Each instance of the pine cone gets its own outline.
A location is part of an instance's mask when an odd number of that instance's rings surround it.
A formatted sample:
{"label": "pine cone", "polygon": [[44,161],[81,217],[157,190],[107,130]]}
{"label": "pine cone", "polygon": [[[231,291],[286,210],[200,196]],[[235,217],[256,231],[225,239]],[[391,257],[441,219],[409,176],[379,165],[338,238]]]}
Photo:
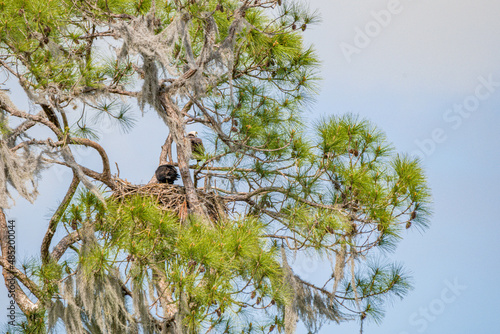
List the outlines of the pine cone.
{"label": "pine cone", "polygon": [[355,149],[349,149],[349,153],[352,154],[357,157],[359,155],[359,151]]}

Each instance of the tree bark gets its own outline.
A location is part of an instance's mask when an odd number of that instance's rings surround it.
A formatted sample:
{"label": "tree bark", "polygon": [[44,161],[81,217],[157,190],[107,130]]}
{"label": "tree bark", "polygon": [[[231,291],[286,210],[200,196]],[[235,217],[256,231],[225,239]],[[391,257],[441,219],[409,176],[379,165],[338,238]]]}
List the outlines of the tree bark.
{"label": "tree bark", "polygon": [[53,236],[56,230],[61,217],[68,206],[76,191],[79,183],[79,179],[75,173],[73,173],[73,178],[69,188],[63,200],[59,206],[57,210],[50,220],[48,229],[43,239],[41,247],[41,256],[43,264],[47,264],[50,260],[49,251],[50,244]]}
{"label": "tree bark", "polygon": [[[159,161],[159,166],[165,164],[170,163],[168,164],[173,164],[172,151],[172,144],[173,140],[171,134],[169,134],[164,144],[163,146],[162,144],[161,151]],[[153,175],[148,184],[151,184],[156,183],[156,175]]]}
{"label": "tree bark", "polygon": [[159,95],[161,103],[164,110],[159,114],[163,119],[169,128],[173,140],[176,144],[177,150],[178,166],[181,177],[182,178],[190,211],[203,220],[206,224],[210,224],[210,219],[203,204],[199,199],[190,174],[189,165],[189,160],[191,156],[191,145],[190,141],[185,135],[185,124],[184,117],[178,107],[174,105],[170,98],[165,92]]}

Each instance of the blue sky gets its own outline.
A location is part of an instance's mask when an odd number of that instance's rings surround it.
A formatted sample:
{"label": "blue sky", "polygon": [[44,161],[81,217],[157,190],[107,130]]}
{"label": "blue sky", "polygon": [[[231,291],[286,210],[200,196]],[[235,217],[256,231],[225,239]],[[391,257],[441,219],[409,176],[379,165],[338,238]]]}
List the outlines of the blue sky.
{"label": "blue sky", "polygon": [[[391,258],[402,262],[413,273],[415,288],[403,301],[398,300],[388,307],[386,316],[380,325],[367,323],[365,334],[461,333],[493,333],[496,329],[496,311],[500,292],[495,281],[500,274],[499,257],[494,253],[500,232],[496,207],[499,200],[500,131],[500,20],[500,2],[493,0],[474,1],[468,0],[386,0],[310,0],[310,8],[321,12],[322,22],[305,30],[307,41],[314,44],[323,63],[321,73],[321,91],[309,114],[311,119],[333,114],[355,113],[367,118],[384,130],[399,151],[421,155],[433,191],[434,211],[430,228],[424,232],[409,231]],[[138,123],[130,135],[123,135],[103,121],[100,126],[104,146],[110,154],[110,161],[119,163],[121,176],[137,183],[148,182],[157,164],[158,155],[166,134],[166,128],[153,113],[146,113],[143,117],[138,114]],[[17,205],[7,213],[18,222],[17,240],[20,260],[36,254],[45,230],[50,214],[56,207],[70,181],[69,172],[62,168],[45,171],[40,187],[41,195],[34,206],[18,198]],[[359,333],[357,324],[325,325],[320,333]],[[314,258],[296,264],[310,277],[322,274],[321,267]],[[80,151],[79,155],[92,166],[99,167],[99,160],[91,153]],[[0,305],[4,304],[5,290],[0,283]],[[137,134],[143,139],[139,150],[135,141]],[[30,106],[19,100],[22,107],[28,110]],[[0,308],[0,319],[4,319],[4,310]]]}
{"label": "blue sky", "polygon": [[[314,109],[314,116],[352,112],[369,119],[383,129],[399,151],[421,155],[433,191],[434,211],[430,229],[422,233],[410,231],[391,257],[404,263],[413,273],[415,288],[404,300],[395,302],[389,307],[382,323],[365,325],[365,333],[375,334],[452,333],[492,333],[497,331],[495,311],[500,292],[495,281],[500,271],[500,259],[494,253],[500,232],[496,207],[499,200],[500,130],[500,46],[498,14],[500,10],[499,1],[402,0],[398,1],[347,1],[310,0],[310,7],[319,9],[323,22],[307,32],[307,40],[314,44],[323,62],[321,92]],[[322,333],[359,333],[358,325],[332,325],[323,327]],[[359,53],[345,52],[346,44],[355,47]],[[370,42],[358,36],[364,33]]]}

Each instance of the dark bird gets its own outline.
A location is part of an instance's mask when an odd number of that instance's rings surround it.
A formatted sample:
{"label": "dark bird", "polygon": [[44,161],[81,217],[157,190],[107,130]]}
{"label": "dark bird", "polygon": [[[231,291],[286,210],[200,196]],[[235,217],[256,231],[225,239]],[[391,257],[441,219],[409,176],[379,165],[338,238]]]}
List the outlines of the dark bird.
{"label": "dark bird", "polygon": [[157,169],[155,173],[157,179],[159,183],[164,183],[173,184],[175,180],[177,180],[179,176],[174,166],[169,164],[163,164],[165,165],[160,165]]}
{"label": "dark bird", "polygon": [[200,156],[201,155],[203,155],[205,151],[202,139],[197,137],[197,133],[196,131],[192,131],[188,133],[187,137],[190,139],[192,151],[192,158],[197,160],[197,162],[201,161]]}

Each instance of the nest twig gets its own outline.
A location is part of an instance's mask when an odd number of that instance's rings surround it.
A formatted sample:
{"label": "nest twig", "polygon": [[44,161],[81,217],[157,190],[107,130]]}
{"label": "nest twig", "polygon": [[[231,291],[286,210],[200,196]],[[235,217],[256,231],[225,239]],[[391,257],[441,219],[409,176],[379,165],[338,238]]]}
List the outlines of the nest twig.
{"label": "nest twig", "polygon": [[[160,209],[174,212],[182,220],[186,219],[189,212],[189,208],[184,187],[177,185],[163,184],[155,183],[143,185],[135,185],[125,180],[115,178],[116,187],[113,196],[119,199],[123,199],[133,195],[150,196],[155,199],[157,204]],[[228,211],[222,199],[216,194],[212,192],[208,193],[198,188],[197,193],[201,201],[205,206],[210,217],[215,222],[219,221],[225,218]]]}

